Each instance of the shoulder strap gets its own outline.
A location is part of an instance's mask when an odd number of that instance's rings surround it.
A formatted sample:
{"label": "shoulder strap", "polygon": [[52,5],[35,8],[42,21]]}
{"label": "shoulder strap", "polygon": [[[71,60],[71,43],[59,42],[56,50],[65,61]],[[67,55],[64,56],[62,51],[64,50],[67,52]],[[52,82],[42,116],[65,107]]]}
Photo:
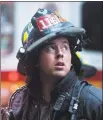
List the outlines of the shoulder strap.
{"label": "shoulder strap", "polygon": [[78,107],[79,100],[81,93],[81,92],[85,85],[89,84],[88,83],[87,81],[81,81],[80,84],[76,83],[76,86],[74,88],[71,101],[70,102],[69,109],[68,107],[68,112],[71,113],[71,120],[76,120],[76,115],[75,117]]}
{"label": "shoulder strap", "polygon": [[56,117],[58,112],[59,115],[57,116],[60,116],[59,111],[65,111],[67,109],[70,114],[71,112],[72,118],[71,120],[75,120],[74,117],[75,119],[75,115],[78,108],[79,99],[81,94],[81,92],[85,85],[89,84],[88,83],[87,81],[81,81],[77,80],[73,88],[74,89],[70,89],[72,90],[63,94],[60,94],[57,99],[55,103],[53,108],[54,110],[54,112],[53,119],[54,120],[54,118],[58,118]]}

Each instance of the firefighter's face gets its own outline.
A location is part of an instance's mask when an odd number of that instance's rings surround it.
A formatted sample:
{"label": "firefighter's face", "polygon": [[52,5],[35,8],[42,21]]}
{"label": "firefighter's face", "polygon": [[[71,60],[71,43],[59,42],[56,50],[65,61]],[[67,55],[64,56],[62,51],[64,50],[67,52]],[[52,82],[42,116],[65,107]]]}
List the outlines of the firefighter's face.
{"label": "firefighter's face", "polygon": [[63,37],[59,37],[55,39],[54,39],[44,48],[43,49],[40,54],[39,64],[40,70],[41,72],[53,77],[63,77],[70,71],[71,65],[71,53],[69,43],[67,39],[68,38]]}

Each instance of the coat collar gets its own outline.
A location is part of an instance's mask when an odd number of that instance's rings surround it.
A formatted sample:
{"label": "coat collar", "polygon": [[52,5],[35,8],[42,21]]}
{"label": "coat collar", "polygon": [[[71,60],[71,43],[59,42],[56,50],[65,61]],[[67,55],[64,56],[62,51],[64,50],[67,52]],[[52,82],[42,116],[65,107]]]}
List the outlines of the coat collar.
{"label": "coat collar", "polygon": [[[76,83],[77,78],[76,74],[73,70],[72,72],[69,72],[63,79],[59,80],[59,81],[54,89],[51,93],[51,97],[54,98],[57,96],[59,95],[57,94],[68,92],[73,88],[75,81]],[[28,93],[34,98],[38,100],[39,98],[40,100],[42,96],[41,93],[41,84],[39,79],[32,77],[27,78],[30,79],[28,80],[32,79],[28,85],[27,84],[28,88]]]}
{"label": "coat collar", "polygon": [[66,92],[70,92],[73,88],[75,84],[76,80],[77,82],[77,77],[75,72],[73,71],[71,72],[70,72],[61,80],[59,82],[56,86],[54,90],[53,90],[51,94],[52,98],[56,99],[59,94],[65,94]]}

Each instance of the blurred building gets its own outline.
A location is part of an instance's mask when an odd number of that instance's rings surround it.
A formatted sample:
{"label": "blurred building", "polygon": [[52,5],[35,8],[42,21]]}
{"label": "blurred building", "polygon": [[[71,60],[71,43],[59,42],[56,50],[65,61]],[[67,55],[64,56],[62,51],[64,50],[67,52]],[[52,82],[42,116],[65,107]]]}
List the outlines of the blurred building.
{"label": "blurred building", "polygon": [[57,10],[61,15],[76,26],[79,27],[84,27],[87,31],[87,33],[92,42],[91,45],[85,47],[81,53],[81,58],[85,60],[88,64],[96,67],[97,71],[96,75],[92,77],[87,79],[89,81],[97,87],[101,87],[102,77],[102,52],[101,43],[102,39],[101,36],[102,32],[101,28],[102,20],[101,22],[102,10],[102,2],[1,2],[1,30],[1,35],[0,33],[1,39],[1,89],[1,102],[2,106],[8,105],[7,104],[7,103],[12,93],[19,87],[25,84],[25,77],[16,72],[18,60],[16,58],[16,54],[18,50],[22,45],[21,41],[21,37],[22,31],[25,26],[30,20],[31,18],[37,10],[39,8],[47,8],[53,11]]}

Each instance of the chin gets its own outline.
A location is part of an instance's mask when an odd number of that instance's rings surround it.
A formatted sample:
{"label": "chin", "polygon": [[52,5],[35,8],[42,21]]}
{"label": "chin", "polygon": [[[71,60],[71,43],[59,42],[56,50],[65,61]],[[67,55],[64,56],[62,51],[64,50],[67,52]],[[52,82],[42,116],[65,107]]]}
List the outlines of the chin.
{"label": "chin", "polygon": [[53,75],[53,76],[61,78],[66,76],[68,72],[62,71],[56,71],[58,72],[54,72]]}

